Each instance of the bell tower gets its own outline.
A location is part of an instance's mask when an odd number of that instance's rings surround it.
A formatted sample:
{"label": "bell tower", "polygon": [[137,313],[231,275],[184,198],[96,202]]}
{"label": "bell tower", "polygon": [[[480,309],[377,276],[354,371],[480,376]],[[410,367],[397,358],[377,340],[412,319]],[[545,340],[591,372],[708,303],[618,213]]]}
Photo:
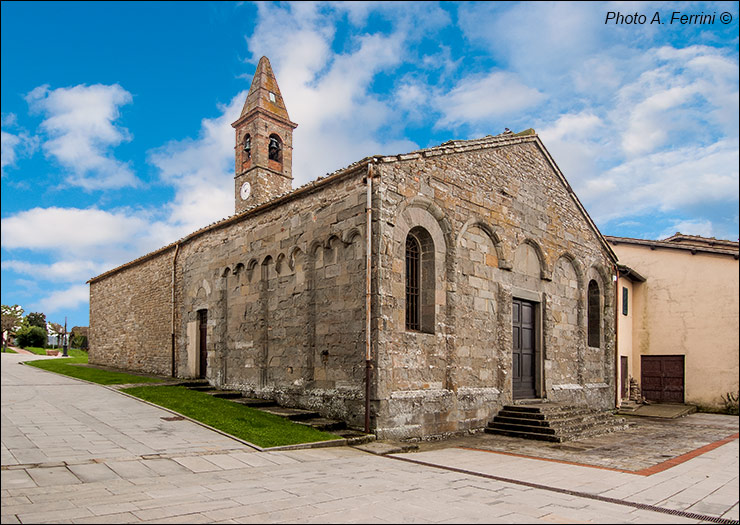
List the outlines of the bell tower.
{"label": "bell tower", "polygon": [[268,202],[279,195],[292,190],[292,134],[297,125],[290,120],[277,83],[268,59],[263,56],[259,61],[251,86],[240,116],[232,125],[235,129],[236,142],[235,151],[235,210],[237,214],[250,207]]}

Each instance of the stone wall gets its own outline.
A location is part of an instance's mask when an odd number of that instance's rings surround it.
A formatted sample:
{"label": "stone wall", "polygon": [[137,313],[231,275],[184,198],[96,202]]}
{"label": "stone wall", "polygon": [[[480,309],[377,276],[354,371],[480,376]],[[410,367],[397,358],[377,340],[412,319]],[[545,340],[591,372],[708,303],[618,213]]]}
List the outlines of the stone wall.
{"label": "stone wall", "polygon": [[[216,386],[311,409],[360,427],[364,418],[365,322],[365,175],[373,169],[373,373],[371,387],[371,424],[380,438],[427,437],[483,428],[503,404],[512,402],[512,299],[530,300],[535,306],[535,388],[537,397],[600,408],[614,406],[614,368],[613,297],[610,253],[536,137],[498,137],[451,143],[408,155],[372,158],[272,202],[192,234],[179,242],[175,283],[175,361],[177,377],[198,376],[198,317],[207,316],[206,378]],[[173,247],[91,281],[91,361],[150,372],[169,373],[170,302]],[[405,240],[412,228],[424,238],[420,331],[405,329]],[[600,342],[591,348],[586,341],[586,291],[591,280],[599,285]]]}
{"label": "stone wall", "polygon": [[197,322],[198,310],[208,310],[207,379],[218,387],[240,390],[251,395],[278,400],[283,404],[317,409],[326,416],[339,417],[359,425],[364,415],[362,407],[364,397],[365,209],[365,188],[362,171],[325,186],[319,192],[307,193],[223,227],[214,229],[183,244],[177,264],[183,272],[177,283],[183,294],[178,313],[178,376],[193,375],[187,368],[187,349],[194,347],[187,334],[187,324]]}
{"label": "stone wall", "polygon": [[[415,153],[378,159],[379,192],[382,203],[379,230],[379,330],[377,349],[376,429],[379,437],[402,438],[442,435],[484,427],[503,404],[511,402],[512,298],[536,302],[536,388],[538,397],[599,408],[611,408],[614,396],[613,297],[609,252],[569,191],[567,183],[557,175],[537,139],[494,139],[459,142]],[[433,237],[436,251],[435,333],[406,331],[404,319],[405,298],[404,247],[409,230],[422,225]],[[585,338],[585,309],[588,279],[597,279],[601,293],[601,341],[599,347],[588,347]]]}
{"label": "stone wall", "polygon": [[162,251],[134,265],[92,280],[90,286],[89,363],[159,375],[170,375],[172,367],[171,336],[172,326],[172,300],[171,289],[174,247]]}

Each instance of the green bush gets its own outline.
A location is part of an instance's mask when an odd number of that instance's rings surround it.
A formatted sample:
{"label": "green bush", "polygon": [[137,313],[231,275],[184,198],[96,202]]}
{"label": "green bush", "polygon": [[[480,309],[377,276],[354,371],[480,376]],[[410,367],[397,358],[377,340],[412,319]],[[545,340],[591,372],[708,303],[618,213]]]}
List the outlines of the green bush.
{"label": "green bush", "polygon": [[70,346],[76,348],[83,349],[87,349],[88,341],[86,336],[73,334],[70,340]]}
{"label": "green bush", "polygon": [[25,326],[16,333],[16,344],[22,348],[31,347],[38,347],[45,348],[47,341],[47,334],[46,330],[38,326]]}

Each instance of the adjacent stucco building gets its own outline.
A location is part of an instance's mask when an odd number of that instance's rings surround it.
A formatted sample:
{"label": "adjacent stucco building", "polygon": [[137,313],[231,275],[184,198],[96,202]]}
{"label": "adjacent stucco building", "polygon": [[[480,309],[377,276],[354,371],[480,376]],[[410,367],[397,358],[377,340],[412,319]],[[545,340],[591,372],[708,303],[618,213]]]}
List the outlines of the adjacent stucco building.
{"label": "adjacent stucco building", "polygon": [[318,411],[362,427],[366,413],[370,429],[380,437],[410,438],[445,434],[484,427],[502,405],[513,400],[539,398],[606,409],[614,407],[616,378],[614,329],[616,257],[533,130],[449,143],[405,154],[369,157],[293,191],[291,166],[292,132],[294,128],[266,57],[261,59],[241,116],[235,123],[235,214],[163,248],[90,280],[90,363],[180,377],[204,377],[214,385]]}
{"label": "adjacent stucco building", "polygon": [[695,404],[704,407],[723,408],[722,396],[738,393],[739,361],[739,289],[738,242],[678,234],[660,241],[613,237],[606,237],[619,257],[618,304],[618,351],[620,359],[620,398],[626,397],[625,385],[629,376],[637,380],[643,396],[652,401]]}

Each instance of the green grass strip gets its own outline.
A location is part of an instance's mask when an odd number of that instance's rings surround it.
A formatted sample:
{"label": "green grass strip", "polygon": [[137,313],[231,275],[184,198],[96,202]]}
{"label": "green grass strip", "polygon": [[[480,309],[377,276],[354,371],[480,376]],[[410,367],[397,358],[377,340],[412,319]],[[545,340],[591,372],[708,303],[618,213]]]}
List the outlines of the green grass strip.
{"label": "green grass strip", "polygon": [[86,352],[74,349],[68,353],[73,357],[65,358],[59,358],[31,361],[26,362],[27,365],[34,366],[49,371],[103,385],[144,383],[158,383],[163,380],[151,377],[104,370],[92,367],[84,366],[79,366],[88,364],[88,356]]}
{"label": "green grass strip", "polygon": [[179,413],[244,440],[264,448],[270,447],[339,439],[336,435],[316,430],[310,426],[294,423],[285,418],[271,414],[224,399],[217,398],[205,393],[191,390],[181,386],[144,386],[123,389],[122,391]]}
{"label": "green grass strip", "polygon": [[[47,355],[46,353],[46,349],[38,347],[27,347],[23,349],[38,355]],[[59,350],[60,354],[62,353],[62,349],[61,348],[57,350]]]}

